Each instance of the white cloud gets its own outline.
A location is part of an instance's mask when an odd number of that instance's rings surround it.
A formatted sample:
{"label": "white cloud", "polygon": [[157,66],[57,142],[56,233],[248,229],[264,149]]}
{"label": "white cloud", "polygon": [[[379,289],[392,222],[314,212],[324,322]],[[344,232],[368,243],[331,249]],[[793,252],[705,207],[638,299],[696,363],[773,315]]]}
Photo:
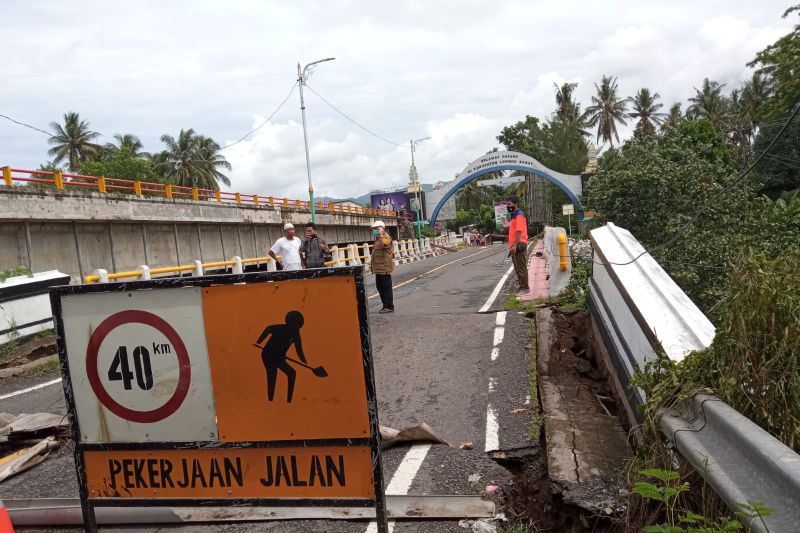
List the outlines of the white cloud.
{"label": "white cloud", "polygon": [[[109,9],[100,1],[71,4],[51,2],[4,2],[0,7],[5,32],[0,44],[5,80],[0,86],[0,111],[44,128],[69,110],[79,111],[108,142],[115,133],[136,132],[151,152],[160,148],[159,136],[191,127],[220,141],[233,141],[261,121],[285,96],[295,75],[296,63],[334,55],[337,61],[321,65],[310,81],[311,86],[359,122],[403,146],[386,144],[352,125],[310,93],[307,98],[312,171],[317,194],[343,196],[406,183],[409,163],[408,138],[433,137],[418,147],[417,162],[423,181],[449,179],[471,160],[497,145],[495,137],[503,127],[530,114],[546,119],[554,108],[553,83],[579,81],[577,96],[586,107],[594,85],[604,73],[617,76],[623,97],[645,86],[659,92],[666,106],[690,96],[706,75],[732,85],[748,75],[745,65],[755,53],[788,31],[793,21],[779,19],[786,3],[773,0],[732,5],[727,0],[594,3],[589,10],[584,2],[537,3],[505,0],[490,6],[479,0],[461,0],[388,4],[359,0],[346,4],[323,2],[202,1],[165,4],[154,0]],[[270,125],[225,152],[233,165],[233,189],[304,198],[307,186],[298,97],[295,93]],[[46,159],[46,137],[0,120],[0,163],[33,168]]]}

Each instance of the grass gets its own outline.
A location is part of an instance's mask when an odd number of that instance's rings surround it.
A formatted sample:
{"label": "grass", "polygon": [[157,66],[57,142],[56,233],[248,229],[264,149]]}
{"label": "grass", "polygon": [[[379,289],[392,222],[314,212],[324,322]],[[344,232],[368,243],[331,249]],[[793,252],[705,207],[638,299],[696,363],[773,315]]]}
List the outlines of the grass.
{"label": "grass", "polygon": [[522,523],[518,522],[505,528],[500,529],[501,533],[538,533],[546,531],[540,528],[535,522],[531,521],[529,522],[524,522]]}

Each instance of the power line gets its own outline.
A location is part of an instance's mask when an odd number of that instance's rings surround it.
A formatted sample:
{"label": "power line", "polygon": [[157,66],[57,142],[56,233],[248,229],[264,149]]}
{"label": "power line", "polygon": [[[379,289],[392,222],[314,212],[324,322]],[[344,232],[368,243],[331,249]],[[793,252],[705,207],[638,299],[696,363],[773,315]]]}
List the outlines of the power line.
{"label": "power line", "polygon": [[726,186],[708,200],[699,208],[695,214],[678,232],[672,239],[644,251],[632,259],[626,262],[616,262],[608,261],[605,265],[625,266],[633,263],[645,255],[667,247],[673,244],[683,236],[686,231],[714,201],[740,183],[770,151],[781,137],[800,110],[800,104],[794,110],[766,148],[748,167]]}
{"label": "power line", "polygon": [[389,144],[400,147],[405,147],[406,145],[397,143],[383,137],[365,127],[350,117],[327,100],[314,90],[307,84],[305,84],[306,88],[319,98],[338,113],[358,127],[373,136]]}
{"label": "power line", "polygon": [[235,145],[243,141],[248,137],[254,133],[259,130],[271,120],[282,108],[291,96],[294,90],[297,85],[296,81],[292,86],[288,94],[280,104],[268,118],[264,120],[261,124],[246,134],[241,138],[234,142],[224,146],[218,150],[223,150],[230,147]]}
{"label": "power line", "polygon": [[48,137],[52,136],[52,133],[46,131],[25,123],[16,120],[12,118],[2,114],[0,114],[0,117],[4,118],[12,122],[17,124],[42,133],[49,136]]}

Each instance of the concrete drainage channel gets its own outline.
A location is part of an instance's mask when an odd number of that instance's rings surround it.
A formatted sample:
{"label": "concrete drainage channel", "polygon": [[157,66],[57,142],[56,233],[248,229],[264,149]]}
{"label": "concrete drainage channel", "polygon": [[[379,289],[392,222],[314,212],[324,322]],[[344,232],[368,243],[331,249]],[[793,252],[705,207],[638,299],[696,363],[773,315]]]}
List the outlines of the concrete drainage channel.
{"label": "concrete drainage channel", "polygon": [[[621,487],[620,478],[628,459],[629,449],[620,408],[598,357],[598,346],[593,335],[588,311],[546,307],[525,315],[534,324],[529,356],[536,359],[536,365],[528,365],[531,371],[536,370],[538,387],[538,412],[534,409],[531,434],[538,429],[540,434],[539,444],[531,448],[502,450],[488,453],[490,457],[513,473],[513,482],[503,488],[503,510],[510,523],[497,526],[496,530],[517,533],[538,531],[606,532],[623,530],[626,493]],[[472,531],[484,531],[474,526]]]}

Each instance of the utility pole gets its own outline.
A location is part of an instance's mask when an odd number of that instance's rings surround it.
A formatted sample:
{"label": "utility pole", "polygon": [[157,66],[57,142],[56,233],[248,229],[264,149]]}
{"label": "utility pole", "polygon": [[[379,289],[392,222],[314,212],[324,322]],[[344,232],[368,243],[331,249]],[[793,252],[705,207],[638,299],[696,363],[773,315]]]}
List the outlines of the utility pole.
{"label": "utility pole", "polygon": [[420,193],[421,185],[418,178],[418,173],[415,164],[415,149],[418,144],[426,140],[430,139],[430,137],[426,137],[418,140],[410,140],[411,158],[412,163],[409,171],[410,185],[414,190],[416,203],[417,207],[416,212],[416,221],[418,240],[421,241],[421,227],[422,223],[420,201]]}
{"label": "utility pole", "polygon": [[301,69],[299,61],[297,67],[298,77],[297,81],[299,86],[301,109],[306,161],[311,214],[313,223],[316,223],[316,214],[311,172],[310,160],[307,133],[303,88],[307,80],[311,73],[308,68],[320,63],[334,60],[336,58],[327,58],[321,60],[315,61],[306,65]]}

